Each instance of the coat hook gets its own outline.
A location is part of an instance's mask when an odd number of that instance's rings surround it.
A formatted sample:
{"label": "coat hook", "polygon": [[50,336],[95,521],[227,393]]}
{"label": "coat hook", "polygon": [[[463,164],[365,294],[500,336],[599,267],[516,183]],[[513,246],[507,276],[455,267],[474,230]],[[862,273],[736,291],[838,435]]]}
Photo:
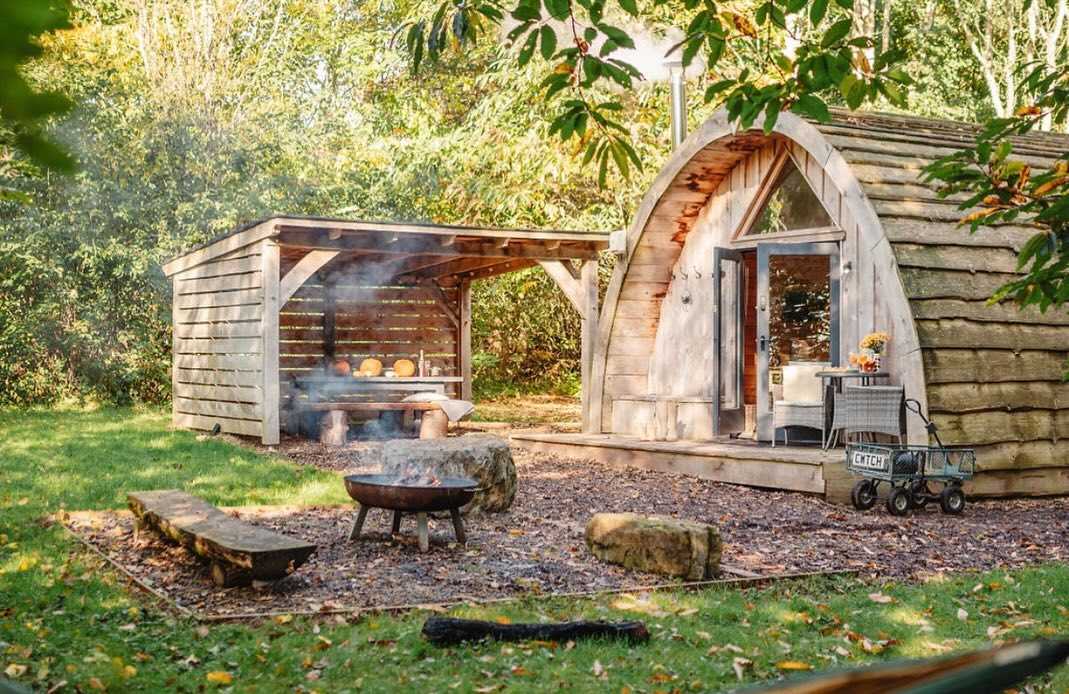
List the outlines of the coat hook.
{"label": "coat hook", "polygon": [[695,278],[700,280],[702,276],[700,272],[696,266],[694,268]]}
{"label": "coat hook", "polygon": [[681,274],[682,279],[685,281],[689,278],[688,277],[687,273],[683,272]]}

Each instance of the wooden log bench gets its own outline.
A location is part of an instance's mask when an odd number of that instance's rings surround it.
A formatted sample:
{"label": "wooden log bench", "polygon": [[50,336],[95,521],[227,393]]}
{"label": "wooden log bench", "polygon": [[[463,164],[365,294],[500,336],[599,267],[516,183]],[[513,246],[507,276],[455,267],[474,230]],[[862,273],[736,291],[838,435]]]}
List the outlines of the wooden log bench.
{"label": "wooden log bench", "polygon": [[423,412],[420,429],[420,438],[439,438],[445,435],[448,424],[448,418],[438,402],[310,402],[299,405],[301,410],[307,412],[323,412],[319,428],[319,440],[323,445],[342,446],[347,442],[349,413],[387,413],[395,416],[388,421],[392,428],[400,430],[401,426],[395,417],[402,417],[405,412]]}
{"label": "wooden log bench", "polygon": [[178,490],[162,490],[128,493],[128,505],[136,517],[135,536],[140,528],[152,527],[199,555],[211,560],[211,576],[216,585],[227,587],[250,584],[253,579],[267,581],[278,580],[292,573],[305,562],[316,549],[316,545],[249,524],[224,512],[199,498]]}

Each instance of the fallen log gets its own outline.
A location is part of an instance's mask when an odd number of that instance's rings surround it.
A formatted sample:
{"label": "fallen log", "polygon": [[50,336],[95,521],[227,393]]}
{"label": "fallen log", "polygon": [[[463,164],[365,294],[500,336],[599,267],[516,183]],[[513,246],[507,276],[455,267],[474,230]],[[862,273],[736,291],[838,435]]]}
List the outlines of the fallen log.
{"label": "fallen log", "polygon": [[137,528],[152,527],[196,553],[212,561],[211,575],[214,582],[221,587],[248,585],[254,579],[268,581],[278,580],[292,573],[307,560],[317,547],[313,544],[251,525],[229,515],[205,501],[178,490],[128,493],[128,504],[137,519]]}
{"label": "fallen log", "polygon": [[649,633],[642,621],[630,621],[614,623],[585,621],[559,623],[501,624],[494,622],[448,618],[431,618],[426,621],[422,630],[423,636],[434,645],[445,646],[491,638],[500,641],[522,641],[533,640],[562,642],[572,640],[596,638],[607,638],[624,639],[633,644],[644,643],[649,639]]}

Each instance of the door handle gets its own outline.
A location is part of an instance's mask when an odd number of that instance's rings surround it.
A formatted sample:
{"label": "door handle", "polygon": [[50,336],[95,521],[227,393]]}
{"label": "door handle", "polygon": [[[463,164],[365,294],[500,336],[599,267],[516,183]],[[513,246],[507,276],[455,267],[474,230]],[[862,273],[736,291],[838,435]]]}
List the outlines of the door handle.
{"label": "door handle", "polygon": [[768,340],[767,336],[763,335],[759,337],[759,341],[758,350],[761,352],[765,352],[767,349],[767,344]]}

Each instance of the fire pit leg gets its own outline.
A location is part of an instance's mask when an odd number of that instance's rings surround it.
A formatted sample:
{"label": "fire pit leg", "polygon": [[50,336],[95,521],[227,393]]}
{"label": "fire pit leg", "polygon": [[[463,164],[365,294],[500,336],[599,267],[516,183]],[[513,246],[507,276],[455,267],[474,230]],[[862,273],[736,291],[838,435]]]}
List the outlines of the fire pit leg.
{"label": "fire pit leg", "polygon": [[400,510],[394,510],[391,531],[392,534],[398,534],[400,530],[401,521],[402,513]]}
{"label": "fire pit leg", "polygon": [[352,541],[358,538],[367,515],[369,507],[362,504],[361,503],[357,517],[353,523],[349,537],[349,541]]}
{"label": "fire pit leg", "polygon": [[429,550],[429,541],[428,520],[426,512],[417,512],[418,532],[418,537],[420,552],[426,554]]}
{"label": "fire pit leg", "polygon": [[460,512],[458,508],[452,508],[450,511],[455,531],[457,542],[460,544],[466,544],[466,536]]}

